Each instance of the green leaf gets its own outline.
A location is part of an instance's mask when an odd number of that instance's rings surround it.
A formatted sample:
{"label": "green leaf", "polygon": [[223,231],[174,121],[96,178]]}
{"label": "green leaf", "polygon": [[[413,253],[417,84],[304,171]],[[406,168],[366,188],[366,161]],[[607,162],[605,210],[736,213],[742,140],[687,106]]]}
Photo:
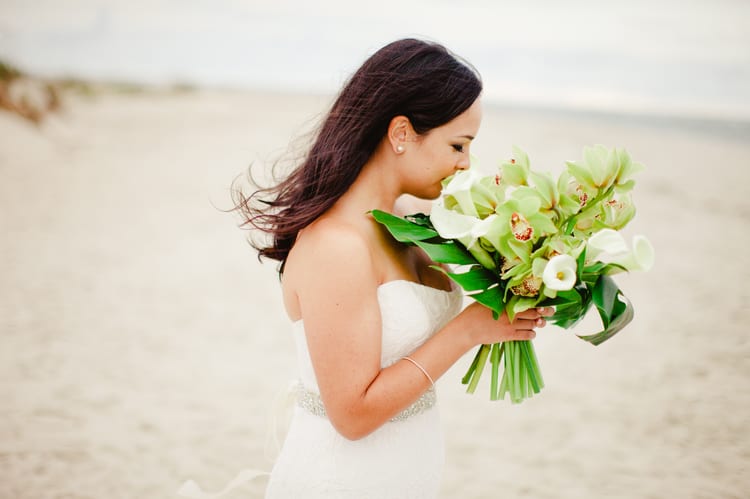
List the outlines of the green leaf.
{"label": "green leaf", "polygon": [[372,210],[370,213],[377,222],[385,226],[394,238],[398,241],[404,243],[411,243],[418,241],[439,237],[438,233],[434,230],[425,226],[420,223],[415,223],[405,219],[380,210]]}
{"label": "green leaf", "polygon": [[503,314],[505,304],[503,300],[503,291],[501,286],[497,285],[478,293],[469,294],[470,298],[471,298],[494,311],[499,315]]}
{"label": "green leaf", "polygon": [[583,319],[591,305],[590,295],[585,286],[578,286],[572,290],[559,292],[555,299],[546,299],[539,305],[546,306],[555,305],[555,313],[547,319],[550,323],[566,329],[570,328]]}
{"label": "green leaf", "polygon": [[429,228],[434,230],[432,223],[431,223],[429,215],[422,213],[414,213],[416,214],[407,215],[403,218],[415,224]]}
{"label": "green leaf", "polygon": [[577,279],[579,282],[582,280],[582,276],[584,271],[585,261],[587,252],[587,248],[585,245],[582,250],[577,259],[576,265],[577,271]]}
{"label": "green leaf", "polygon": [[634,316],[634,307],[621,291],[618,295],[618,302],[622,305],[615,308],[616,312],[611,318],[609,325],[601,332],[591,335],[578,335],[578,337],[594,345],[598,345],[611,338],[631,322]]}
{"label": "green leaf", "polygon": [[558,291],[556,298],[549,298],[544,300],[541,304],[543,306],[552,306],[568,304],[574,304],[580,306],[583,300],[581,296],[575,289],[564,291]]}
{"label": "green leaf", "polygon": [[[617,263],[613,263],[595,262],[594,264],[587,266],[583,269],[582,276],[596,276],[604,274],[608,275],[612,273],[623,272],[628,272],[627,268]],[[579,277],[582,279],[584,277]]]}
{"label": "green leaf", "polygon": [[604,327],[608,328],[614,312],[618,295],[620,291],[612,278],[608,276],[602,275],[598,280],[592,291],[592,299],[598,310]]}
{"label": "green leaf", "polygon": [[432,266],[432,268],[442,271],[465,290],[469,292],[487,289],[497,283],[497,277],[490,271],[481,266],[473,265],[468,272],[456,273],[449,272],[438,266]]}
{"label": "green leaf", "polygon": [[477,261],[466,249],[452,241],[448,241],[441,243],[434,244],[425,242],[420,240],[412,240],[412,242],[424,250],[433,261],[440,263],[444,263],[462,265],[474,265],[478,263]]}

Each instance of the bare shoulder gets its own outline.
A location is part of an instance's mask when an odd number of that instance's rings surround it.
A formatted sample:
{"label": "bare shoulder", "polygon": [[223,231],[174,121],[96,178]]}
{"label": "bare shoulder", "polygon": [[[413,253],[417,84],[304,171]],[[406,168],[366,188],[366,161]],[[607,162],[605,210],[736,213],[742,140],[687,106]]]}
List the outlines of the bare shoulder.
{"label": "bare shoulder", "polygon": [[354,265],[355,266],[371,263],[371,243],[365,233],[355,225],[333,218],[325,218],[317,221],[308,227],[301,233],[290,254],[287,264],[290,272],[295,272],[297,266],[301,265],[305,274],[309,274],[311,269],[310,264],[316,264],[316,266],[333,264],[337,267]]}
{"label": "bare shoulder", "polygon": [[308,295],[313,292],[325,296],[337,291],[378,284],[372,256],[372,242],[365,231],[354,225],[335,218],[322,218],[310,225],[300,235],[290,253],[286,263],[283,280],[284,300],[291,319],[297,319],[301,312],[299,308],[299,294]]}

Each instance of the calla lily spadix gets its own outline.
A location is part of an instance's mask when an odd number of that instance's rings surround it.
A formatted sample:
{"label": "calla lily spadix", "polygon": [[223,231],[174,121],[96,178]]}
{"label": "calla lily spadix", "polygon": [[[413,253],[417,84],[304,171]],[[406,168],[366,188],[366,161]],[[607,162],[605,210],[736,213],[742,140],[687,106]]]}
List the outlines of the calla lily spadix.
{"label": "calla lily spadix", "polygon": [[550,289],[556,291],[566,291],[572,289],[575,284],[577,278],[576,271],[577,268],[575,259],[569,255],[565,254],[557,255],[550,259],[546,266],[542,275],[542,279],[545,285]]}

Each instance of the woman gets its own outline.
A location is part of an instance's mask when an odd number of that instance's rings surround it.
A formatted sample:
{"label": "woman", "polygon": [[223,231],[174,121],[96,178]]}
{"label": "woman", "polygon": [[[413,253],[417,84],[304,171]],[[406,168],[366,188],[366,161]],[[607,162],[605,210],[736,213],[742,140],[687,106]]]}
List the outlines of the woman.
{"label": "woman", "polygon": [[279,260],[284,304],[293,324],[301,379],[294,419],[267,488],[267,498],[436,498],[443,466],[443,446],[433,384],[457,360],[476,345],[533,338],[547,311],[534,309],[523,313],[511,324],[505,315],[494,321],[490,310],[475,303],[460,311],[462,295],[419,249],[400,245],[367,213],[374,208],[392,212],[404,193],[424,199],[438,198],[443,180],[469,165],[469,149],[481,123],[481,83],[477,73],[440,45],[410,38],[389,44],[370,57],[344,87],[322,125],[304,162],[277,186],[236,199],[247,224],[272,236],[269,244],[255,244],[261,255]]}

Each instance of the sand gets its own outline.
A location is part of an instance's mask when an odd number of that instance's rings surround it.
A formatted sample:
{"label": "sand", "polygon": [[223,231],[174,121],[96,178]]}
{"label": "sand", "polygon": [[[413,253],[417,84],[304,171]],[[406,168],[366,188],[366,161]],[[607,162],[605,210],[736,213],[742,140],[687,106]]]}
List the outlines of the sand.
{"label": "sand", "polygon": [[[90,97],[64,95],[64,110],[37,127],[12,114],[0,113],[0,296],[0,498],[168,498],[190,477],[211,491],[220,489],[243,467],[271,469],[264,451],[272,400],[294,375],[294,349],[282,308],[274,263],[259,264],[227,209],[229,184],[251,162],[276,155],[326,107],[328,97],[198,90],[190,92],[99,93]],[[748,438],[750,347],[745,327],[749,320],[750,204],[745,192],[750,182],[750,135],[748,126],[718,127],[711,124],[488,106],[474,153],[490,162],[509,155],[512,143],[525,147],[535,168],[557,170],[565,159],[577,159],[584,144],[620,145],[647,166],[634,193],[639,212],[628,232],[646,234],[657,249],[657,266],[649,273],[623,276],[617,281],[636,306],[636,319],[623,333],[596,348],[553,326],[541,331],[536,344],[547,386],[541,395],[519,405],[489,401],[484,382],[475,396],[465,395],[459,381],[471,358],[467,356],[438,382],[447,448],[447,466],[442,489],[443,498],[527,497],[532,498],[741,498],[750,490],[750,444]],[[260,479],[228,497],[261,497],[265,481]]]}

